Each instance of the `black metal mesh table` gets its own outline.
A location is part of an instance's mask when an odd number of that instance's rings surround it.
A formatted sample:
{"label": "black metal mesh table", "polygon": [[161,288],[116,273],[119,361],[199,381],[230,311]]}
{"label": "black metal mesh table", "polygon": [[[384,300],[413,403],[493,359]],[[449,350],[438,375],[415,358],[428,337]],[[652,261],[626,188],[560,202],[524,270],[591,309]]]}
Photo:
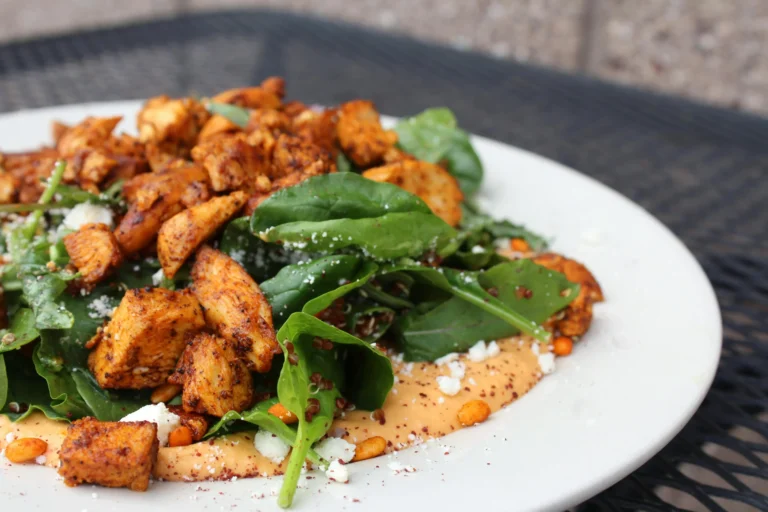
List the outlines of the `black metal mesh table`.
{"label": "black metal mesh table", "polygon": [[768,510],[768,232],[768,120],[738,114],[575,77],[308,18],[263,11],[206,14],[0,46],[0,111],[76,102],[146,97],[158,94],[208,94],[229,87],[256,83],[268,75],[286,76],[290,96],[322,104],[332,104],[356,97],[372,98],[383,112],[395,115],[412,114],[428,106],[445,105],[455,110],[464,128],[550,157],[596,178],[641,204],[676,232],[695,253],[716,288],[723,313],[725,337],[723,355],[714,386],[694,418],[664,450],[629,477],[581,506],[585,510],[666,510],[673,503],[698,510]]}

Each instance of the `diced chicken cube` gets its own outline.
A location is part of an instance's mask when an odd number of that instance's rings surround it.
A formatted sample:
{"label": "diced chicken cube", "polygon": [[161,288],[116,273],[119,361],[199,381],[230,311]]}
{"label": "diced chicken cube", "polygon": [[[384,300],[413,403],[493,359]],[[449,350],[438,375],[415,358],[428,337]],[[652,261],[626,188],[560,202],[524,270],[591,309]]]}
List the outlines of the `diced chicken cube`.
{"label": "diced chicken cube", "polygon": [[58,472],[64,479],[65,484],[72,487],[87,483],[110,487],[126,487],[134,491],[146,491],[158,453],[157,425],[150,422],[102,422],[90,417],[73,422],[69,427],[59,453],[61,463]]}
{"label": "diced chicken cube", "polygon": [[164,95],[149,99],[144,105],[137,118],[137,125],[139,132],[139,141],[146,143],[151,142],[165,147],[175,149],[177,154],[184,155],[188,149],[193,146],[202,127],[210,116],[206,109],[200,102],[191,98],[173,99]]}
{"label": "diced chicken cube", "polygon": [[19,187],[19,180],[9,172],[0,171],[0,204],[10,204],[14,202],[16,195],[17,188]]}
{"label": "diced chicken cube", "polygon": [[128,289],[110,321],[95,337],[96,346],[89,356],[87,364],[100,386],[106,389],[138,389],[156,387],[166,382],[167,377],[172,373],[189,337],[204,327],[205,321],[198,301],[189,290],[173,291],[161,288]]}
{"label": "diced chicken cube", "polygon": [[81,274],[83,283],[88,287],[101,281],[122,264],[122,254],[117,240],[111,231],[108,225],[101,223],[90,223],[81,226],[79,230],[64,237],[63,242],[72,262]]}
{"label": "diced chicken cube", "polygon": [[88,117],[83,121],[65,131],[60,137],[57,142],[57,148],[62,158],[68,158],[73,156],[79,151],[84,150],[99,149],[103,147],[108,139],[112,136],[113,131],[122,118],[118,116],[105,118],[97,117]]}
{"label": "diced chicken cube", "polygon": [[241,411],[249,407],[253,398],[253,388],[251,375],[245,363],[241,360],[230,342],[218,336],[206,333],[201,333],[194,337],[185,350],[173,375],[169,378],[169,382],[183,386],[182,403],[185,411],[221,417],[230,410]]}
{"label": "diced chicken cube", "polygon": [[237,133],[232,135],[224,135],[208,140],[194,147],[191,154],[194,161],[205,168],[209,175],[212,187],[216,191],[236,190],[245,187],[251,187],[257,176],[268,173],[268,160],[258,147],[248,144],[246,133]]}
{"label": "diced chicken cube", "polygon": [[198,252],[191,274],[193,279],[193,291],[204,309],[207,323],[217,331],[222,337],[231,342],[234,350],[248,365],[251,370],[262,372],[269,371],[273,356],[280,351],[276,341],[271,307],[257,284],[239,264],[228,256],[208,246],[203,246]]}
{"label": "diced chicken cube", "polygon": [[339,118],[336,128],[336,134],[341,147],[346,155],[359,167],[366,168],[381,162],[385,154],[397,141],[397,134],[392,131],[384,130],[380,122],[379,115],[371,101],[356,100],[342,104],[339,111]]}
{"label": "diced chicken cube", "polygon": [[375,181],[394,184],[420,197],[436,215],[440,217],[452,226],[458,225],[462,218],[461,204],[464,198],[456,179],[442,167],[426,162],[414,160],[405,160],[400,162],[379,167],[363,172],[362,176]]}
{"label": "diced chicken cube", "polygon": [[167,277],[173,277],[181,266],[203,242],[209,238],[239,211],[248,199],[247,193],[241,191],[237,191],[227,196],[216,197],[204,203],[183,211],[166,221],[159,230],[157,248],[160,262]]}

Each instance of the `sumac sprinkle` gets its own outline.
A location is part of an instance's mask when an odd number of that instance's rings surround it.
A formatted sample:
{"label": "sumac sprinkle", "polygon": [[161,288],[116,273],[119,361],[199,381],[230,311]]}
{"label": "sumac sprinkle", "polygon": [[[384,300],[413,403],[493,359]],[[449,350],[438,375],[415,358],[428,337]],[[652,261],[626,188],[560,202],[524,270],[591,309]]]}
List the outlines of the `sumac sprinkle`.
{"label": "sumac sprinkle", "polygon": [[326,350],[332,350],[334,347],[334,343],[329,340],[324,340],[323,345],[323,349]]}
{"label": "sumac sprinkle", "polygon": [[315,372],[310,375],[310,381],[320,387],[320,383],[323,381],[323,377],[319,372]]}
{"label": "sumac sprinkle", "polygon": [[322,382],[321,387],[326,390],[331,390],[335,387],[334,386],[333,382],[329,379],[323,379]]}
{"label": "sumac sprinkle", "polygon": [[532,297],[533,296],[533,292],[529,289],[523,286],[518,286],[515,291],[516,297],[519,299],[528,299]]}
{"label": "sumac sprinkle", "polygon": [[386,422],[386,420],[384,412],[382,409],[376,409],[372,414],[373,419],[379,422],[380,425],[384,425]]}
{"label": "sumac sprinkle", "polygon": [[496,287],[492,287],[487,289],[487,293],[494,297],[498,297],[499,296],[499,292],[497,288]]}
{"label": "sumac sprinkle", "polygon": [[338,397],[335,402],[336,407],[343,410],[344,408],[345,410],[348,405],[348,401],[342,397]]}
{"label": "sumac sprinkle", "polygon": [[293,365],[297,365],[299,361],[299,359],[298,355],[294,353],[290,353],[287,359],[288,359],[288,362]]}
{"label": "sumac sprinkle", "polygon": [[288,353],[290,354],[294,354],[295,350],[294,346],[292,342],[286,342],[285,345]]}
{"label": "sumac sprinkle", "polygon": [[320,410],[320,403],[318,399],[314,398],[310,398],[307,403],[307,407],[305,413],[305,419],[307,422],[311,422],[313,418]]}

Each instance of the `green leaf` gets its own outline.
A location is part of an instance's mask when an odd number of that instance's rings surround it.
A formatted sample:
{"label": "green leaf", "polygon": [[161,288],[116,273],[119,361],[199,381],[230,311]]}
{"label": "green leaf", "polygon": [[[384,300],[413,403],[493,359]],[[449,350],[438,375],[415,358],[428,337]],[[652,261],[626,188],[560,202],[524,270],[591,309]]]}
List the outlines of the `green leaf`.
{"label": "green leaf", "polygon": [[[37,374],[32,360],[16,351],[3,354],[6,363],[7,383],[7,396],[5,406],[0,410],[0,414],[6,415],[14,422],[25,418],[35,410],[43,412],[49,419],[60,420],[67,420],[66,416],[59,413],[51,407],[51,400],[46,381]],[[12,403],[19,412],[12,412]]]}
{"label": "green leaf", "polygon": [[[275,277],[261,283],[260,288],[272,306],[275,326],[282,325],[290,316],[294,312],[299,311],[313,299],[332,291],[339,289],[343,283],[359,280],[371,275],[370,266],[364,264],[359,257],[351,255],[333,255],[317,259],[309,263],[285,266]],[[328,306],[323,306],[318,312]]]}
{"label": "green leaf", "polygon": [[389,259],[405,256],[416,257],[429,250],[440,251],[449,245],[457,232],[433,213],[422,200],[394,185],[375,182],[352,173],[335,173],[310,178],[298,185],[279,191],[266,200],[254,211],[251,221],[251,229],[267,242],[278,242],[293,249],[334,252],[348,247],[360,249],[365,255],[378,259]]}
{"label": "green leaf", "polygon": [[80,394],[70,371],[63,366],[63,360],[55,345],[55,342],[48,333],[44,333],[40,343],[35,349],[33,356],[33,361],[36,371],[46,382],[48,387],[50,407],[60,415],[69,418],[79,418],[92,415],[92,411]]}
{"label": "green leaf", "polygon": [[[230,432],[230,425],[234,422],[240,421],[255,425],[274,434],[287,444],[293,446],[296,441],[296,431],[274,415],[268,413],[269,408],[278,402],[277,396],[260,402],[250,409],[239,413],[235,411],[229,411],[213,425],[209,429],[205,436],[205,439],[221,434]],[[308,449],[307,458],[314,463],[318,465],[323,463],[322,459],[314,450]]]}
{"label": "green leaf", "polygon": [[242,128],[244,128],[248,125],[250,114],[248,110],[237,106],[223,103],[209,102],[207,105],[207,109],[213,114],[221,115]]}
{"label": "green leaf", "polygon": [[395,127],[398,137],[398,146],[406,152],[411,154],[419,159],[434,163],[445,163],[448,171],[456,178],[464,194],[468,196],[477,191],[483,178],[483,169],[482,164],[469,139],[467,133],[457,127],[456,118],[448,108],[435,108],[426,110],[418,115],[400,121]]}
{"label": "green leaf", "polygon": [[[523,330],[530,334],[543,333],[538,324],[569,304],[578,294],[578,285],[570,282],[561,274],[537,265],[526,259],[500,264],[483,273],[460,272],[447,272],[443,279],[431,271],[415,271],[418,277],[428,284],[443,288],[447,281],[455,296],[426,311],[413,311],[397,320],[395,329],[399,336],[406,359],[414,361],[434,360],[448,353],[465,351],[480,340],[493,340],[513,335]],[[530,298],[526,298],[517,291],[520,286],[532,292]],[[495,288],[494,297],[486,291]],[[516,321],[509,315],[514,313]],[[521,325],[519,319],[528,324]]]}
{"label": "green leaf", "polygon": [[275,276],[286,265],[312,260],[312,255],[296,251],[289,251],[277,244],[268,244],[250,232],[250,220],[247,216],[231,221],[224,230],[218,249],[226,254],[242,265],[245,269],[257,282],[261,283]]}
{"label": "green leaf", "polygon": [[[354,304],[347,316],[347,331],[353,333],[365,342],[370,344],[376,342],[386,333],[393,323],[395,316],[395,311],[388,307],[366,303]],[[373,325],[369,332],[364,335],[360,333],[367,331],[369,323]]]}
{"label": "green leaf", "polygon": [[66,271],[51,272],[44,265],[23,265],[19,272],[22,283],[23,298],[31,307],[35,315],[35,328],[40,329],[63,329],[72,327],[74,320],[72,314],[57,300],[67,287],[67,283],[78,276]]}
{"label": "green leaf", "polygon": [[0,353],[0,411],[4,408],[8,395],[8,378],[5,363],[4,357],[2,353]]}
{"label": "green leaf", "polygon": [[[298,358],[296,364],[291,364],[289,356],[285,359],[277,386],[279,402],[299,418],[295,444],[286,472],[278,503],[282,507],[287,507],[291,504],[302,465],[310,446],[327,432],[332,423],[340,386],[359,407],[380,407],[393,385],[394,377],[389,359],[363,341],[328,324],[305,312],[293,313],[278,331],[277,338],[285,354],[290,354],[286,344],[291,342],[293,351]],[[333,390],[320,390],[313,394],[310,387],[310,376],[316,372],[335,383]],[[317,336],[334,342],[334,350],[322,350],[314,348],[313,341]],[[320,410],[308,420],[305,416],[309,398],[318,399]],[[343,348],[348,351],[346,357],[339,357],[337,352]],[[348,361],[343,373],[340,366],[343,359]],[[355,361],[355,372],[350,372],[351,361]]]}
{"label": "green leaf", "polygon": [[356,170],[353,165],[351,161],[345,156],[343,152],[339,151],[337,155],[336,162],[337,172],[355,172]]}
{"label": "green leaf", "polygon": [[63,185],[59,185],[56,191],[56,202],[48,205],[53,208],[70,208],[78,204],[84,203],[88,203],[119,208],[123,207],[122,194],[123,180],[119,180],[99,194],[94,194],[75,186]]}
{"label": "green leaf", "polygon": [[506,220],[498,221],[487,215],[479,212],[480,211],[465,202],[462,206],[462,218],[459,237],[467,242],[465,246],[467,250],[471,250],[471,246],[481,243],[492,248],[495,241],[501,239],[522,238],[528,243],[533,251],[538,252],[546,248],[548,244],[546,239],[520,225],[514,224]]}
{"label": "green leaf", "polygon": [[10,333],[15,337],[13,342],[8,344],[0,343],[0,353],[17,349],[33,341],[39,337],[40,333],[35,327],[35,317],[33,311],[28,308],[19,308],[13,316],[8,329],[0,330],[0,339]]}
{"label": "green leaf", "polygon": [[69,372],[75,384],[76,389],[83,401],[91,410],[96,418],[102,421],[116,421],[150,403],[149,392],[129,391],[113,392],[102,389],[88,370],[77,368]]}

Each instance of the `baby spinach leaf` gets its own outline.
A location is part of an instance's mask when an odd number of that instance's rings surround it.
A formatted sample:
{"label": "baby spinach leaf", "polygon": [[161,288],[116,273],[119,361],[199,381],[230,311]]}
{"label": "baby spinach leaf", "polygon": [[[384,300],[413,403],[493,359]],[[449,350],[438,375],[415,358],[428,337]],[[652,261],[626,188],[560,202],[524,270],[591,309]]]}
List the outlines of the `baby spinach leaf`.
{"label": "baby spinach leaf", "polygon": [[456,234],[455,230],[433,214],[422,200],[394,185],[375,182],[352,173],[335,173],[310,178],[298,185],[279,191],[266,200],[254,211],[251,221],[251,229],[267,242],[280,242],[288,247],[302,250],[334,252],[348,247],[359,248],[365,255],[378,259],[390,259],[406,256],[416,257],[429,250],[441,251],[447,247]]}
{"label": "baby spinach leaf", "polygon": [[397,296],[383,290],[380,283],[369,282],[362,287],[360,293],[364,296],[378,303],[388,307],[398,309],[413,308],[414,304],[406,298]]}
{"label": "baby spinach leaf", "polygon": [[[237,421],[245,422],[268,431],[278,437],[287,444],[293,446],[296,441],[296,431],[274,415],[268,413],[269,408],[278,402],[277,396],[260,402],[250,409],[239,413],[235,411],[229,411],[213,425],[209,429],[205,436],[206,439],[229,432],[229,425]],[[322,459],[314,450],[310,448],[307,454],[307,459],[314,463],[319,465],[323,463]]]}
{"label": "baby spinach leaf", "polygon": [[213,114],[221,115],[240,127],[244,128],[248,125],[250,114],[248,110],[237,106],[224,103],[208,102],[207,105],[207,109]]}
{"label": "baby spinach leaf", "polygon": [[458,128],[455,116],[448,108],[433,108],[399,122],[395,127],[398,137],[398,146],[406,152],[413,155],[419,159],[434,163],[445,162],[447,169],[457,180],[464,194],[469,196],[477,191],[483,178],[483,169],[482,164],[469,139],[467,133]]}
{"label": "baby spinach leaf", "polygon": [[93,415],[92,411],[80,394],[70,371],[64,367],[62,357],[55,346],[55,342],[49,333],[44,332],[41,339],[41,343],[36,347],[32,357],[36,372],[46,381],[48,387],[50,407],[60,415],[69,418],[78,418]]}
{"label": "baby spinach leaf", "polygon": [[[285,355],[292,353],[299,358],[292,363],[288,356],[283,365],[277,387],[279,401],[299,418],[294,447],[285,475],[278,502],[281,507],[289,507],[292,501],[302,465],[309,447],[327,432],[331,425],[336,408],[335,401],[340,396],[339,389],[342,379],[346,380],[344,391],[359,407],[380,407],[393,384],[394,378],[389,359],[366,343],[304,312],[293,313],[276,335]],[[365,372],[365,382],[360,382],[357,375],[344,375],[340,367],[340,360],[334,352],[342,348],[349,350],[348,358],[358,359],[358,372]],[[311,393],[310,376],[316,372],[334,382],[334,388]],[[333,350],[321,350],[314,348],[312,342],[317,337],[330,340],[336,345]],[[319,409],[312,415],[306,414],[310,398],[318,400]],[[291,342],[291,350],[286,346]]]}
{"label": "baby spinach leaf", "polygon": [[0,414],[7,415],[13,422],[23,419],[36,410],[44,413],[49,419],[66,420],[66,416],[59,413],[50,406],[51,400],[46,381],[37,374],[32,360],[16,351],[3,354],[6,363],[7,387],[7,396],[5,406],[0,410]]}
{"label": "baby spinach leaf", "polygon": [[[395,311],[388,307],[365,302],[353,305],[350,311],[347,315],[347,331],[353,333],[362,340],[367,343],[373,343],[379,340],[387,331],[391,326],[395,318]],[[358,379],[353,377],[353,381]]]}
{"label": "baby spinach leaf", "polygon": [[77,277],[77,274],[73,274],[66,271],[58,271],[52,272],[42,265],[23,265],[19,272],[22,283],[23,298],[31,307],[35,316],[35,328],[40,329],[63,329],[72,327],[75,318],[62,304],[56,301],[66,288],[68,282]]}
{"label": "baby spinach leaf", "polygon": [[[373,271],[369,271],[369,264],[364,264],[359,257],[351,255],[331,255],[301,265],[297,264],[284,267],[275,277],[261,283],[260,287],[273,308],[275,325],[280,326],[294,312],[299,311],[313,299],[320,296],[343,287],[347,283],[369,278]],[[322,311],[326,306],[315,312]],[[340,296],[347,292],[342,292]]]}
{"label": "baby spinach leaf", "polygon": [[370,262],[362,262],[355,275],[350,277],[344,285],[340,282],[338,287],[306,302],[301,310],[306,313],[314,316],[330,306],[335,300],[344,296],[353,290],[365,285],[374,275],[378,268],[377,264]]}
{"label": "baby spinach leaf", "polygon": [[547,247],[548,241],[543,237],[519,225],[514,224],[506,220],[498,221],[487,215],[480,212],[470,204],[464,203],[462,207],[462,217],[459,238],[465,240],[469,251],[477,242],[493,247],[493,241],[504,238],[522,238],[528,243],[533,251],[541,251]]}
{"label": "baby spinach leaf", "polygon": [[267,243],[251,233],[249,226],[250,219],[246,216],[231,221],[225,229],[220,241],[219,250],[228,255],[243,266],[246,271],[259,283],[274,277],[284,266],[311,260],[313,255],[296,251],[289,251],[279,245]]}
{"label": "baby spinach leaf", "polygon": [[336,162],[337,172],[355,172],[357,171],[351,161],[345,156],[343,152],[339,151],[337,155]]}
{"label": "baby spinach leaf", "polygon": [[115,392],[102,389],[88,370],[80,368],[76,368],[70,371],[70,376],[74,382],[77,392],[87,406],[91,409],[93,416],[102,421],[116,421],[150,403],[149,392],[131,391],[125,391]]}
{"label": "baby spinach leaf", "polygon": [[25,345],[39,337],[39,332],[35,327],[35,317],[33,311],[28,308],[19,308],[12,317],[8,329],[0,330],[0,339],[9,334],[14,335],[14,341],[10,343],[0,343],[0,353],[17,349]]}
{"label": "baby spinach leaf", "polygon": [[[466,350],[479,340],[489,340],[503,338],[523,331],[545,341],[550,337],[537,325],[566,306],[577,296],[579,285],[570,282],[561,274],[537,265],[528,259],[500,264],[483,273],[455,272],[446,274],[445,280],[455,289],[455,296],[426,311],[413,311],[398,319],[395,327],[407,360],[433,360],[448,353]],[[445,286],[444,282],[429,271],[421,271],[417,276],[434,286]],[[486,291],[494,288],[494,297]],[[520,294],[520,289],[526,290],[530,293]],[[516,318],[509,317],[512,312]]]}
{"label": "baby spinach leaf", "polygon": [[4,357],[2,353],[0,353],[0,411],[4,408],[8,395],[8,378],[5,364]]}

